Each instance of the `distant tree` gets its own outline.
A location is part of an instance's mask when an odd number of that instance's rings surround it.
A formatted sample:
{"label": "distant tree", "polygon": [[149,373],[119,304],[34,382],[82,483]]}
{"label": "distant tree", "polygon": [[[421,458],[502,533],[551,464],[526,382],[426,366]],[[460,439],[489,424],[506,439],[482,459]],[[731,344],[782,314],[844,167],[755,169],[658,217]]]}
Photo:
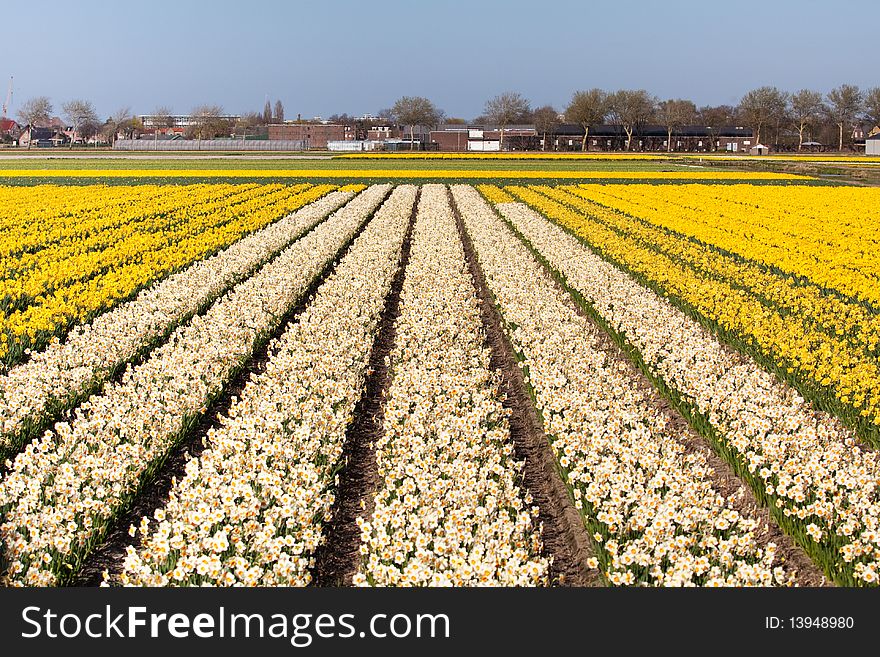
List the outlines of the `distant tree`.
{"label": "distant tree", "polygon": [[263,114],[263,122],[268,125],[268,124],[272,123],[273,116],[272,111],[272,106],[270,101],[267,97],[264,107]]}
{"label": "distant tree", "polygon": [[828,115],[831,120],[839,128],[839,143],[838,150],[843,150],[844,132],[845,128],[854,122],[863,108],[863,95],[856,85],[844,84],[828,92],[827,105]]}
{"label": "distant tree", "polygon": [[642,127],[654,117],[657,99],[644,90],[639,90],[621,90],[614,93],[609,97],[610,114],[616,122],[622,126],[627,136],[626,143],[626,151],[630,149],[634,132],[641,131]]}
{"label": "distant tree", "polygon": [[422,97],[415,97],[403,96],[396,101],[391,111],[393,119],[400,125],[409,126],[410,130],[411,151],[414,146],[414,129],[416,125],[431,126],[435,125],[439,122],[441,113],[429,99]]}
{"label": "distant tree", "polygon": [[580,125],[584,130],[584,135],[582,141],[582,151],[586,151],[589,131],[592,126],[604,123],[609,112],[609,95],[604,91],[595,87],[587,91],[578,91],[574,93],[565,113],[566,120]]}
{"label": "distant tree", "polygon": [[729,105],[721,105],[717,106],[704,106],[698,109],[696,120],[701,124],[705,124],[706,126],[721,127],[735,126],[738,121],[737,108]]}
{"label": "distant tree", "polygon": [[742,97],[739,107],[740,112],[747,124],[754,128],[756,144],[761,144],[761,134],[764,127],[780,121],[785,111],[786,101],[786,95],[775,87],[765,86],[750,91]]}
{"label": "distant tree", "polygon": [[118,128],[125,138],[130,139],[134,138],[136,134],[141,134],[144,130],[144,126],[140,118],[138,117],[129,116],[127,119],[118,124]]}
{"label": "distant tree", "polygon": [[696,121],[701,125],[705,127],[709,135],[711,143],[710,149],[712,151],[716,150],[717,136],[721,127],[737,126],[739,120],[737,108],[729,105],[721,105],[717,106],[707,106],[701,107],[698,111]]}
{"label": "distant tree", "polygon": [[152,117],[154,128],[154,139],[158,140],[159,131],[162,129],[168,129],[174,126],[174,120],[172,114],[172,110],[166,106],[159,106],[154,109]]}
{"label": "distant tree", "polygon": [[105,122],[101,129],[106,141],[112,145],[115,144],[118,134],[121,133],[125,136],[130,137],[141,127],[140,121],[134,118],[129,107],[122,107],[112,114]]}
{"label": "distant tree", "polygon": [[231,127],[226,120],[222,118],[224,111],[222,107],[218,105],[202,105],[197,107],[192,110],[193,124],[189,130],[190,134],[195,137],[200,141],[203,139],[210,139],[222,134],[228,134]]}
{"label": "distant tree", "polygon": [[[53,110],[52,104],[48,97],[42,96],[29,99],[21,105],[17,113],[24,125],[28,125],[32,128],[40,124],[47,123]],[[28,140],[28,148],[30,150],[31,140]]]}
{"label": "distant tree", "polygon": [[490,123],[498,125],[500,129],[500,149],[504,150],[504,130],[508,125],[527,120],[531,111],[529,101],[518,92],[505,92],[488,100],[485,107],[485,114]]}
{"label": "distant tree", "polygon": [[865,119],[872,127],[880,125],[880,87],[875,87],[865,91],[864,104]]}
{"label": "distant tree", "polygon": [[543,135],[542,142],[542,150],[546,151],[547,139],[547,134],[550,133],[552,134],[559,123],[559,114],[556,109],[549,105],[545,105],[535,110],[532,115],[532,121],[535,125],[537,132]]}
{"label": "distant tree", "polygon": [[70,142],[70,148],[72,148],[78,132],[84,122],[97,122],[97,113],[93,105],[90,101],[77,99],[66,102],[62,104],[62,109],[73,129]]}
{"label": "distant tree", "polygon": [[391,108],[382,108],[377,113],[377,117],[381,119],[390,120],[392,117],[393,112]]}
{"label": "distant tree", "polygon": [[445,123],[451,125],[466,125],[467,121],[463,118],[457,117],[449,117],[445,119]]}
{"label": "distant tree", "polygon": [[685,126],[692,124],[696,117],[697,113],[696,106],[692,101],[680,99],[670,99],[659,103],[659,114],[667,130],[667,151],[674,151],[672,140],[673,133]]}
{"label": "distant tree", "polygon": [[283,123],[285,114],[284,113],[284,109],[282,101],[280,99],[275,102],[274,108],[274,121],[277,123]]}
{"label": "distant tree", "polygon": [[[98,122],[97,117],[96,119],[84,121],[79,127],[78,132],[82,139],[85,145],[89,139],[97,136],[99,134],[101,126]],[[97,148],[97,138],[95,145]]]}
{"label": "distant tree", "polygon": [[798,151],[802,150],[805,132],[808,128],[817,124],[826,112],[823,101],[822,93],[806,89],[802,89],[791,96],[790,109],[791,124],[798,130]]}

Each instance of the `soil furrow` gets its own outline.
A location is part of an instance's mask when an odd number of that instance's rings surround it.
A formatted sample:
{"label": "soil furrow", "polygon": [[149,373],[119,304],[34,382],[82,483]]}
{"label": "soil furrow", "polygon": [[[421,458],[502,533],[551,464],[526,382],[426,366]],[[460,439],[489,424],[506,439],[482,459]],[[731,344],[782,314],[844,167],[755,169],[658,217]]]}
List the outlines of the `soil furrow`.
{"label": "soil furrow", "polygon": [[[551,279],[570,300],[572,308],[595,328],[598,336],[597,344],[608,358],[623,364],[637,383],[637,389],[643,392],[645,398],[650,400],[669,422],[672,433],[688,453],[697,452],[702,453],[711,468],[710,480],[715,490],[725,497],[733,499],[733,507],[744,516],[754,517],[761,524],[755,538],[759,544],[775,543],[779,562],[796,571],[796,581],[799,586],[833,586],[822,571],[794,541],[778,527],[767,508],[759,503],[750,487],[736,474],[731,466],[713,450],[706,440],[692,427],[688,421],[654,385],[641,369],[581,304],[570,288],[558,279],[559,274],[550,269],[548,263],[539,258]],[[535,250],[508,221],[503,220],[531,252]]]}
{"label": "soil furrow", "polygon": [[125,512],[119,516],[109,529],[101,545],[92,551],[69,584],[73,586],[95,586],[102,582],[105,569],[112,577],[120,574],[127,547],[134,542],[128,532],[131,525],[138,525],[142,517],[153,515],[154,511],[164,505],[175,480],[184,477],[186,464],[207,448],[207,436],[210,430],[220,426],[220,418],[226,414],[252,377],[260,376],[273,355],[273,342],[283,334],[305,309],[321,284],[331,275],[336,266],[387,198],[388,193],[358,228],[351,240],[347,242],[301,295],[300,300],[283,315],[278,325],[258,343],[252,355],[231,377],[206,412],[197,419],[184,438],[168,454],[154,476],[142,482],[139,494]]}
{"label": "soil furrow", "polygon": [[601,586],[602,582],[597,572],[588,568],[587,561],[593,554],[592,542],[560,476],[551,446],[528,392],[513,349],[504,332],[502,320],[477,260],[472,243],[467,233],[451,192],[450,200],[464,247],[466,260],[479,297],[484,328],[491,353],[490,366],[501,374],[502,384],[501,388],[505,395],[504,405],[510,412],[510,431],[517,459],[524,461],[523,482],[538,508],[538,519],[542,526],[542,534],[545,556],[551,559],[551,584],[563,586]]}
{"label": "soil furrow", "polygon": [[332,520],[325,526],[324,541],[315,554],[315,565],[313,569],[313,585],[325,587],[350,585],[360,565],[360,530],[355,522],[358,516],[371,518],[374,507],[374,497],[379,481],[374,448],[375,443],[383,434],[385,401],[391,382],[388,359],[395,342],[395,323],[399,315],[401,291],[410,254],[413,227],[421,193],[420,187],[417,192],[401,251],[400,263],[385,304],[371,350],[363,394],[355,408],[352,422],[347,429],[336,496],[332,509]]}

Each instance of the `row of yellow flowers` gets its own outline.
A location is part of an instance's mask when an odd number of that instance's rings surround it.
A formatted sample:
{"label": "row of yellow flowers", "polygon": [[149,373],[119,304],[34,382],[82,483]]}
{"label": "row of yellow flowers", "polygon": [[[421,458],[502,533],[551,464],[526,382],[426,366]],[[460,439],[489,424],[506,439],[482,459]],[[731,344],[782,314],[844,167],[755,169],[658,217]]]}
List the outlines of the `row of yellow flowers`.
{"label": "row of yellow flowers", "polygon": [[[289,191],[280,185],[268,192],[255,185],[240,191],[231,185],[213,186],[202,185],[197,191],[186,187],[165,189],[151,185],[152,197],[139,199],[138,203],[106,208],[94,222],[87,218],[80,219],[77,234],[52,242],[48,241],[34,249],[13,253],[0,260],[0,298],[10,306],[21,308],[33,303],[36,297],[58,291],[68,284],[84,280],[142,258],[147,253],[160,251],[168,245],[217,225],[234,216],[233,208],[256,201],[269,203],[288,195]],[[51,205],[60,213],[69,212],[83,196],[81,189],[66,189]],[[228,208],[224,216],[217,216],[217,208]],[[13,237],[0,238],[5,248]],[[301,192],[307,185],[300,185],[290,191]],[[116,218],[113,224],[106,223],[109,216]],[[18,196],[26,195],[26,190],[19,190]]]}
{"label": "row of yellow flowers", "polygon": [[602,193],[602,203],[689,237],[763,264],[786,274],[811,281],[825,287],[880,306],[880,260],[877,256],[878,241],[876,227],[880,214],[880,188],[832,187],[812,188],[789,186],[771,186],[733,185],[722,189],[705,185],[689,185],[680,189],[646,185],[625,189],[618,186],[601,189],[590,187],[591,192]]}
{"label": "row of yellow flowers", "polygon": [[856,350],[865,350],[874,357],[880,338],[880,315],[873,313],[861,303],[825,293],[820,287],[810,283],[802,283],[751,261],[724,253],[643,220],[641,215],[632,216],[610,208],[616,199],[605,192],[602,186],[592,186],[588,189],[577,187],[541,187],[541,192],[597,219],[616,230],[633,237],[645,245],[675,257],[695,271],[721,280],[743,289],[771,307],[791,316],[793,320],[802,320],[832,336],[842,337],[851,342]]}
{"label": "row of yellow flowers", "polygon": [[[32,303],[0,317],[0,357],[8,361],[17,360],[25,348],[42,344],[50,337],[73,323],[85,321],[96,313],[115,305],[155,279],[231,244],[242,236],[268,224],[325,194],[334,187],[329,185],[308,188],[270,185],[255,188],[247,193],[253,197],[230,206],[229,199],[239,191],[236,185],[197,185],[185,187],[153,188],[159,205],[164,194],[187,194],[186,204],[173,208],[164,207],[163,212],[182,218],[173,231],[166,226],[157,228],[154,234],[143,234],[137,239],[127,238],[132,244],[120,247],[110,246],[117,261],[102,259],[100,251],[86,253],[84,258],[95,258],[94,275],[82,278],[80,274],[84,259],[46,260],[43,265],[22,274],[25,279],[49,270],[58,280],[73,279],[71,283],[53,289],[51,280],[46,280],[46,292],[35,297]],[[149,203],[141,202],[134,211],[151,216],[155,215]],[[82,195],[101,194],[105,187],[97,187]],[[137,251],[129,257],[122,255],[127,248]],[[27,194],[28,188],[20,188],[18,193]]]}
{"label": "row of yellow flowers", "polygon": [[0,240],[0,258],[6,259],[11,256],[32,251],[60,241],[69,240],[77,235],[106,229],[120,223],[120,216],[125,217],[116,208],[135,207],[155,196],[156,190],[147,184],[136,189],[123,186],[105,187],[100,194],[83,194],[81,189],[55,185],[41,185],[33,187],[26,193],[15,187],[0,187],[0,230],[3,236]]}
{"label": "row of yellow flowers", "polygon": [[586,214],[577,212],[529,188],[511,185],[507,190],[545,215],[572,230],[592,246],[666,294],[679,300],[708,321],[716,329],[735,337],[751,348],[768,364],[783,372],[804,391],[871,435],[875,434],[880,420],[880,367],[877,362],[853,356],[845,340],[808,328],[801,322],[784,317],[761,304],[758,300],[727,283],[705,277],[682,265],[677,259],[644,247],[636,240],[621,235]]}
{"label": "row of yellow flowers", "polygon": [[812,180],[808,176],[770,172],[701,171],[569,171],[478,169],[440,169],[436,170],[414,169],[148,169],[60,169],[54,170],[26,169],[14,170],[0,170],[0,179],[39,178],[80,178],[87,179],[124,178],[129,179],[172,178],[236,178],[257,179],[261,178],[290,179],[330,178],[335,179],[450,179],[465,180],[478,179],[549,179],[572,180],[584,179],[659,180]]}

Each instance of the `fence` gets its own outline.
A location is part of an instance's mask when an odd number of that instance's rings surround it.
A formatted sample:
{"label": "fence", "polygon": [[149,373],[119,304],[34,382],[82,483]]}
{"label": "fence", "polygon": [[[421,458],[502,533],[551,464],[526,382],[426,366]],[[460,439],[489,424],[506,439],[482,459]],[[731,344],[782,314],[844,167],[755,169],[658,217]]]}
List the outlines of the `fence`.
{"label": "fence", "polygon": [[236,140],[230,139],[198,140],[157,140],[146,138],[144,139],[117,139],[113,146],[114,150],[137,151],[300,151],[309,150],[310,140]]}

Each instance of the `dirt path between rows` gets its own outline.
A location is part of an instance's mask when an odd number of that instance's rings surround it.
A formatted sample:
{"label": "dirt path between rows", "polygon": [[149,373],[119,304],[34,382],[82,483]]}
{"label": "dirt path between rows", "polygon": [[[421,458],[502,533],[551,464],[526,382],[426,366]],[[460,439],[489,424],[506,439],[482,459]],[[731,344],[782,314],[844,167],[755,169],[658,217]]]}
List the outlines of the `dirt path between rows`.
{"label": "dirt path between rows", "polygon": [[524,462],[523,484],[529,490],[538,509],[538,520],[541,524],[545,556],[551,559],[550,577],[552,586],[601,586],[602,582],[598,572],[587,567],[587,560],[594,555],[591,539],[578,512],[575,508],[557,469],[556,459],[527,389],[513,349],[504,332],[502,321],[477,260],[474,248],[452,196],[448,191],[465,253],[467,263],[477,291],[488,346],[491,352],[490,366],[502,376],[502,390],[505,396],[503,404],[510,412],[510,431],[517,459]]}
{"label": "dirt path between rows", "polygon": [[148,481],[143,482],[141,491],[125,513],[121,514],[109,529],[103,542],[92,551],[70,583],[73,586],[96,586],[101,584],[105,569],[113,578],[121,573],[127,547],[138,542],[129,536],[129,526],[139,524],[142,517],[151,515],[165,504],[174,480],[184,477],[186,464],[193,458],[197,458],[207,447],[207,434],[220,426],[220,418],[227,414],[235,399],[239,397],[250,379],[263,373],[274,352],[272,348],[274,340],[282,335],[307,307],[310,299],[335,268],[336,264],[347,254],[355,240],[387,198],[388,194],[357,230],[352,238],[338,253],[308,287],[297,302],[284,314],[276,327],[257,347],[252,355],[242,367],[234,373],[217,398],[189,431],[184,439],[171,450],[155,476]]}
{"label": "dirt path between rows", "polygon": [[628,356],[609,335],[571,295],[570,291],[548,272],[547,276],[565,295],[574,310],[594,328],[597,336],[596,346],[612,361],[623,364],[627,373],[636,382],[636,387],[652,407],[662,413],[671,431],[688,453],[698,452],[703,455],[711,468],[710,480],[715,490],[727,498],[733,497],[733,508],[746,517],[753,517],[760,523],[755,538],[757,543],[763,547],[772,542],[777,546],[776,563],[785,565],[796,572],[795,580],[799,586],[833,586],[824,573],[794,540],[780,529],[767,508],[760,504],[747,484],[738,476],[730,465],[714,451],[708,443],[666,397],[662,395],[644,373]]}
{"label": "dirt path between rows", "polygon": [[339,473],[339,484],[332,511],[332,520],[324,528],[325,541],[316,551],[313,573],[315,587],[349,586],[360,565],[360,531],[356,523],[357,516],[371,518],[374,508],[374,497],[379,481],[374,445],[383,434],[385,403],[391,381],[387,358],[390,354],[395,342],[395,323],[399,315],[401,293],[411,249],[413,227],[421,193],[418,189],[401,251],[400,262],[384,307],[371,351],[363,393],[354,410],[354,418],[347,431],[341,461],[344,465]]}

